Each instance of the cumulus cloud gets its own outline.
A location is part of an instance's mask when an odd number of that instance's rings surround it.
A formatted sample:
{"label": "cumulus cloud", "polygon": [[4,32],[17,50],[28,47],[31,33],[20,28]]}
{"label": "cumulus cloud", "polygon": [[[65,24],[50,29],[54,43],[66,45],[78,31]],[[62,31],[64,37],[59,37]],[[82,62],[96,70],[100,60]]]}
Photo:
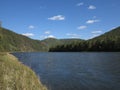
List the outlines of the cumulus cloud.
{"label": "cumulus cloud", "polygon": [[80,35],[73,33],[67,33],[66,35],[70,37],[71,38],[79,38],[80,36]]}
{"label": "cumulus cloud", "polygon": [[34,34],[32,33],[23,33],[22,35],[29,37],[34,36]]}
{"label": "cumulus cloud", "polygon": [[78,3],[77,6],[81,6],[85,4],[82,2],[80,3]]}
{"label": "cumulus cloud", "polygon": [[100,30],[96,31],[93,31],[90,33],[95,34],[101,34],[103,32]]}
{"label": "cumulus cloud", "polygon": [[112,28],[109,29],[111,30],[116,29],[116,27],[112,27]]}
{"label": "cumulus cloud", "polygon": [[53,35],[48,35],[47,38],[55,38],[55,36]]}
{"label": "cumulus cloud", "polygon": [[93,34],[91,38],[93,38],[99,36],[99,34]]}
{"label": "cumulus cloud", "polygon": [[45,34],[50,34],[52,32],[48,31],[45,31]]}
{"label": "cumulus cloud", "polygon": [[31,25],[27,27],[30,29],[34,29],[36,27],[32,25]]}
{"label": "cumulus cloud", "polygon": [[96,31],[92,31],[91,34],[92,32],[92,37],[91,38],[97,37],[98,36],[104,32],[102,30],[98,30]]}
{"label": "cumulus cloud", "polygon": [[81,29],[79,30],[85,29],[88,27],[86,26],[82,25],[84,26],[80,26],[76,29]]}
{"label": "cumulus cloud", "polygon": [[90,20],[86,21],[87,24],[91,24],[101,21],[99,20]]}
{"label": "cumulus cloud", "polygon": [[40,36],[41,39],[52,38],[57,38],[53,35],[44,35]]}
{"label": "cumulus cloud", "polygon": [[56,15],[58,16],[54,16],[47,19],[50,20],[56,20],[60,21],[61,20],[65,20],[65,16],[61,15]]}
{"label": "cumulus cloud", "polygon": [[87,8],[91,10],[93,10],[97,8],[93,5],[91,5]]}
{"label": "cumulus cloud", "polygon": [[46,31],[43,33],[44,34],[40,36],[41,39],[52,38],[57,38],[55,36],[51,34],[51,31]]}

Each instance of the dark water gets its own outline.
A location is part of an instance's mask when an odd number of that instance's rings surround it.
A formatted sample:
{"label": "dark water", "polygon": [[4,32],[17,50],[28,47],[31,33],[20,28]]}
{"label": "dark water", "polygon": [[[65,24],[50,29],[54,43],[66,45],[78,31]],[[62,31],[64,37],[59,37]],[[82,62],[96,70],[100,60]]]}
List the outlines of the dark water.
{"label": "dark water", "polygon": [[20,61],[29,66],[39,75],[42,82],[42,83],[46,84],[49,89],[50,90],[120,90],[120,52],[102,52],[98,53],[88,52],[83,52],[79,53],[14,53],[14,55],[18,57],[20,60]]}

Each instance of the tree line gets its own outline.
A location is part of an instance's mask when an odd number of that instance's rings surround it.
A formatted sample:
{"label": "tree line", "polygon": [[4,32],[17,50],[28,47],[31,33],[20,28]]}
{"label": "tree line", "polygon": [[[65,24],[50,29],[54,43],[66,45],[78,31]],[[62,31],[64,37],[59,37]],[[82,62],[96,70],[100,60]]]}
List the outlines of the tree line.
{"label": "tree line", "polygon": [[73,42],[66,44],[61,44],[54,47],[52,47],[48,50],[51,52],[73,52],[88,51],[120,51],[120,27],[119,27],[115,29],[114,29],[109,32],[106,33],[102,35],[89,40],[82,40],[74,42]]}

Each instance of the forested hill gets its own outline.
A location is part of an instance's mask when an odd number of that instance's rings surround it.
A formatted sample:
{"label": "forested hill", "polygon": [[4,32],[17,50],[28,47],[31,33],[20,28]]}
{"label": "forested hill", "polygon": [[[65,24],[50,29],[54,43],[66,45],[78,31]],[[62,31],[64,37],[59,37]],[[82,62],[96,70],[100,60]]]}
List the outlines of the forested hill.
{"label": "forested hill", "polygon": [[92,39],[90,40],[99,39],[103,39],[108,38],[106,39],[111,39],[111,40],[120,38],[120,27],[116,28],[112,30],[111,30],[108,32],[104,33],[104,34],[99,36]]}
{"label": "forested hill", "polygon": [[28,51],[26,52],[33,51],[47,51],[48,49],[47,50],[46,45],[37,40],[33,40],[27,37],[16,33],[4,28],[0,28],[0,52],[5,51],[9,52],[22,51]]}
{"label": "forested hill", "polygon": [[112,30],[102,35],[89,40],[75,39],[61,39],[49,38],[41,41],[37,40],[34,40],[22,35],[16,33],[4,28],[0,28],[0,52],[4,51],[11,52],[21,51],[26,52],[41,51],[60,52],[72,52],[89,51],[120,51],[120,27],[117,28]]}
{"label": "forested hill", "polygon": [[100,36],[94,38],[90,40],[88,40],[89,49],[88,47],[88,49],[92,51],[120,51],[120,27],[119,27],[117,28],[116,28],[108,32],[107,32],[104,34]]}
{"label": "forested hill", "polygon": [[65,45],[70,44],[74,44],[78,42],[84,41],[85,40],[77,39],[58,39],[52,38],[48,38],[41,41],[41,42],[46,44],[46,45],[49,49],[54,48],[57,46]]}
{"label": "forested hill", "polygon": [[50,48],[56,47],[58,45],[62,45],[68,43],[72,43],[80,40],[81,39],[75,40],[77,39],[61,39],[63,40],[53,38],[49,38],[39,41],[41,40],[34,40],[25,36],[21,35],[22,34],[18,34],[14,32],[13,32],[10,30],[3,28],[0,27],[0,52],[4,52],[2,51],[7,52],[33,52],[38,51],[42,52],[40,51],[48,52]]}
{"label": "forested hill", "polygon": [[77,52],[82,51],[120,51],[120,27],[117,28],[105,33],[105,34],[99,36],[89,40],[84,41],[86,40],[81,40],[74,43],[68,43],[60,45],[55,46],[57,47],[50,48],[50,51],[54,52],[55,51],[62,52],[66,51],[67,52],[69,51],[74,52],[79,51]]}

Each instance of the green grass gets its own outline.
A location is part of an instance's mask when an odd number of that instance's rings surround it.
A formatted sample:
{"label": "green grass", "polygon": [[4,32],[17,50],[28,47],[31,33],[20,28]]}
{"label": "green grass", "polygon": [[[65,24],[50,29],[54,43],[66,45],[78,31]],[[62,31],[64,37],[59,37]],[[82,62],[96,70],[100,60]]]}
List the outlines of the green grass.
{"label": "green grass", "polygon": [[47,88],[43,85],[41,83],[38,78],[32,70],[28,67],[19,62],[14,56],[8,53],[0,53],[0,90],[47,90]]}

